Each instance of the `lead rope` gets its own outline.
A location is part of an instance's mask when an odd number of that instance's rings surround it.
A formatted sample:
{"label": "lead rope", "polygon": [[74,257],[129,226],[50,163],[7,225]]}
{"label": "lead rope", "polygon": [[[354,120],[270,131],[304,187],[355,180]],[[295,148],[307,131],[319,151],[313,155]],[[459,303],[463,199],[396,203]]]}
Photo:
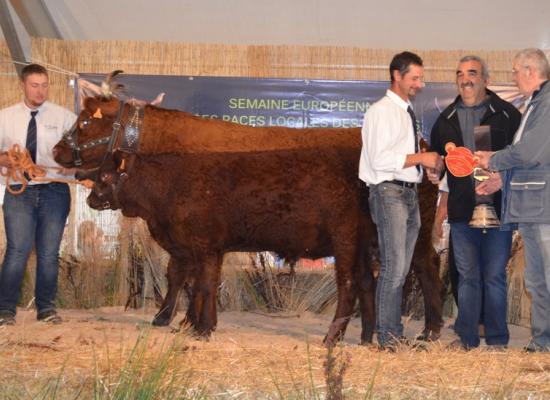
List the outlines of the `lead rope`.
{"label": "lead rope", "polygon": [[[18,144],[14,144],[6,153],[11,164],[10,168],[0,168],[0,174],[6,178],[6,189],[12,194],[17,195],[24,192],[30,180],[37,182],[50,182],[73,183],[78,183],[88,187],[90,183],[83,181],[78,181],[74,179],[54,178],[46,178],[46,169],[59,170],[64,169],[60,167],[54,167],[40,166],[35,164],[32,159],[27,148],[22,149]],[[9,186],[15,184],[21,184],[21,188],[17,190]]]}

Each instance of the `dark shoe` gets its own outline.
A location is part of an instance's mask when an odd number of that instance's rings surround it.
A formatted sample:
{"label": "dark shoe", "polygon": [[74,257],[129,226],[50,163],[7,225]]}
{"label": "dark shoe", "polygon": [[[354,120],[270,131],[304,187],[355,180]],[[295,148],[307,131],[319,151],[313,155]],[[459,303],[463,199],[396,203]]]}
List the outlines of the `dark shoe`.
{"label": "dark shoe", "polygon": [[529,353],[533,353],[537,352],[537,349],[530,345],[528,345],[523,348],[523,351]]}
{"label": "dark shoe", "polygon": [[37,320],[44,323],[49,324],[54,324],[54,325],[62,323],[62,318],[59,316],[55,310],[49,310],[51,311],[46,311],[42,313],[38,313],[37,316]]}
{"label": "dark shoe", "polygon": [[543,347],[532,342],[531,341],[528,345],[523,348],[523,351],[529,353],[534,353],[543,352],[545,353],[550,352],[550,347]]}
{"label": "dark shoe", "polygon": [[14,315],[7,313],[0,313],[0,326],[10,326],[15,325],[16,322],[15,317]]}

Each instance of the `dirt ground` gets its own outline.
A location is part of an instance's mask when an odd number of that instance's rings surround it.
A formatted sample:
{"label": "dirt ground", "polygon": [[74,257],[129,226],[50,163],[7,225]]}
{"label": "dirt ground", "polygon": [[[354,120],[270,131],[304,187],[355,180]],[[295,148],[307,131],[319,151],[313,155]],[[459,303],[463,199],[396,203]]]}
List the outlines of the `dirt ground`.
{"label": "dirt ground", "polygon": [[[327,389],[326,369],[327,351],[321,344],[331,317],[311,314],[293,315],[223,312],[219,314],[218,327],[210,341],[200,341],[181,333],[175,334],[170,327],[153,328],[149,325],[155,310],[125,311],[119,307],[89,310],[59,310],[64,322],[59,325],[47,325],[36,321],[34,311],[19,309],[16,326],[0,327],[0,376],[5,391],[8,384],[28,386],[35,380],[55,379],[63,374],[63,382],[70,386],[88,385],[90,380],[107,380],[123,368],[139,340],[145,341],[146,356],[152,359],[168,351],[177,355],[176,365],[189,386],[204,388],[210,396],[223,398],[296,397],[296,392]],[[372,347],[358,346],[361,322],[355,318],[350,324],[344,343],[335,350],[341,363],[347,364],[341,374],[349,398],[364,397],[366,393],[383,396],[439,396],[445,398],[460,398],[465,395],[537,395],[550,396],[550,355],[527,355],[520,350],[527,342],[530,333],[527,328],[510,326],[512,340],[509,350],[496,352],[480,349],[468,352],[449,352],[444,345],[454,339],[447,320],[440,343],[430,344],[428,351],[418,352],[404,348],[396,353],[379,352]],[[413,336],[423,330],[421,321],[405,320],[406,336]]]}
{"label": "dirt ground", "polygon": [[[134,341],[138,338],[141,328],[147,328],[156,310],[125,310],[121,307],[106,307],[92,310],[59,310],[64,322],[58,325],[47,325],[37,321],[35,311],[18,309],[16,326],[0,327],[0,345],[8,343],[33,344],[39,347],[51,347],[57,351],[68,351],[72,346],[80,345],[84,342],[97,343],[107,340],[107,344],[118,345],[121,339]],[[250,344],[265,343],[288,345],[294,342],[301,343],[307,338],[311,344],[320,345],[331,320],[330,316],[313,314],[306,312],[301,315],[293,314],[265,314],[250,312],[221,312],[218,318],[218,327],[210,341],[212,343],[222,343],[237,339],[247,346],[246,339],[250,337]],[[511,338],[509,348],[514,349],[521,349],[529,340],[529,329],[509,324]],[[349,325],[344,342],[347,345],[356,345],[359,341],[361,327],[359,318],[354,318]],[[174,335],[174,329],[183,315],[179,313],[169,327],[151,329],[148,334],[151,339],[159,339],[169,334]],[[404,318],[405,334],[410,338],[422,332],[423,322]],[[441,343],[447,343],[456,338],[450,328],[453,320],[446,320],[442,333]]]}

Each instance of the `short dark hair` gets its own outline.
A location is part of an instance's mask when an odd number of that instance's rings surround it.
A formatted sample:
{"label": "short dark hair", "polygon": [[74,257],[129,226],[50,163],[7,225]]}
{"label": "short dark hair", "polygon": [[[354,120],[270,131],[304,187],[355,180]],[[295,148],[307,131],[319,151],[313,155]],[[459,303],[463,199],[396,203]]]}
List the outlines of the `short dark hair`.
{"label": "short dark hair", "polygon": [[25,80],[29,75],[34,74],[42,74],[48,76],[48,73],[46,68],[41,65],[37,64],[27,64],[21,71],[21,81],[25,81]]}
{"label": "short dark hair", "polygon": [[416,65],[422,67],[423,63],[422,59],[414,53],[407,51],[403,52],[395,55],[392,60],[389,68],[391,81],[393,82],[394,80],[393,72],[397,70],[402,76],[409,72],[410,66],[411,64]]}

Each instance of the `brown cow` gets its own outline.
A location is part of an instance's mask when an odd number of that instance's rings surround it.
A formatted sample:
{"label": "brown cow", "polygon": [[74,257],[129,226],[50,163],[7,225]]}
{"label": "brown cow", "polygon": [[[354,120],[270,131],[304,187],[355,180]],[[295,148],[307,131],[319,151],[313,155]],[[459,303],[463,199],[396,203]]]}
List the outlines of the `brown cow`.
{"label": "brown cow", "polygon": [[[206,120],[181,111],[165,110],[151,106],[145,106],[144,115],[138,152],[142,154],[157,154],[165,152],[190,153],[210,151],[216,152],[237,151],[258,151],[278,149],[291,149],[324,146],[336,148],[355,148],[358,155],[361,147],[360,129],[337,129],[333,128],[309,129],[296,129],[281,127],[250,127],[217,120]],[[104,158],[107,147],[106,140],[97,146],[87,147],[91,143],[110,136],[117,118],[118,110],[122,109],[122,127],[130,113],[131,106],[127,104],[120,108],[121,103],[115,97],[105,101],[100,98],[88,98],[73,131],[67,134],[66,138],[55,146],[56,161],[67,167],[74,166],[73,153],[77,148],[84,168],[97,168]],[[429,183],[423,183],[420,187],[422,226],[412,266],[420,282],[424,296],[426,316],[425,332],[437,338],[442,324],[442,283],[439,278],[437,256],[431,245],[431,233],[437,188]],[[358,171],[353,171],[355,177]]]}
{"label": "brown cow", "polygon": [[[147,104],[143,110],[144,115],[139,142],[139,154],[154,154],[174,152],[196,153],[201,152],[232,152],[292,149],[319,146],[351,146],[360,148],[361,144],[360,128],[312,128],[298,129],[283,127],[254,127],[213,119],[208,120],[182,111],[164,109]],[[121,104],[118,99],[103,100],[98,97],[85,98],[84,105],[73,130],[65,134],[64,138],[53,149],[56,162],[65,167],[73,167],[75,151],[81,154],[82,164],[79,168],[90,169],[97,168],[102,161],[107,148],[107,143],[113,131],[113,126],[118,119],[120,108],[120,122],[123,128],[132,114],[133,105]],[[119,129],[119,137],[114,138],[114,149],[120,143],[123,129]]]}
{"label": "brown cow", "polygon": [[[325,341],[330,346],[343,335],[358,296],[365,321],[373,321],[373,303],[367,297],[372,280],[367,266],[369,241],[374,235],[374,228],[366,207],[361,205],[361,189],[356,176],[358,153],[354,148],[311,147],[303,149],[237,153],[186,153],[146,156],[117,152],[102,168],[88,202],[92,208],[120,208],[124,216],[141,217],[146,221],[153,237],[171,256],[168,273],[169,289],[155,323],[162,325],[170,321],[174,313],[178,293],[184,281],[191,281],[190,300],[186,319],[200,335],[208,336],[216,327],[216,297],[224,253],[235,251],[273,251],[290,261],[303,257],[313,259],[334,255],[338,296],[336,313]],[[372,326],[368,325],[362,335],[364,342],[372,339]]]}

